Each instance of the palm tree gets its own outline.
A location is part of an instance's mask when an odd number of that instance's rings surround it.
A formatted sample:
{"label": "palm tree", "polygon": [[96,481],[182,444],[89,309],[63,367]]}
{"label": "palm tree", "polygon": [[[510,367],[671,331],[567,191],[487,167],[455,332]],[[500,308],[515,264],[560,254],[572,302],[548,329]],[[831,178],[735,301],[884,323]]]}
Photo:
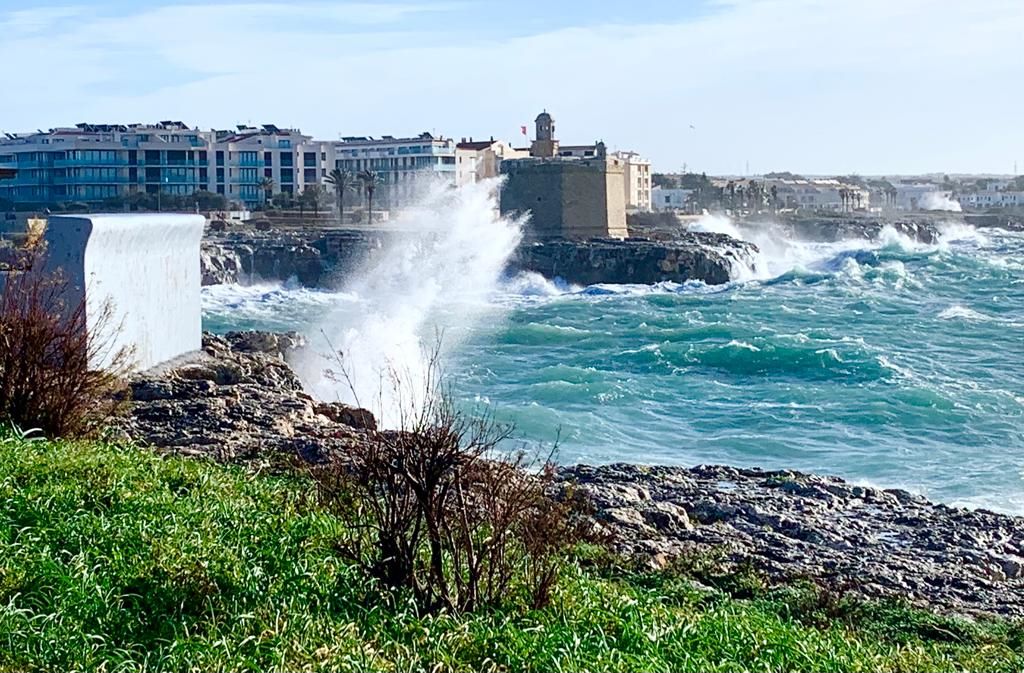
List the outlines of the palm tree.
{"label": "palm tree", "polygon": [[263,192],[263,205],[265,209],[267,204],[270,201],[275,184],[274,180],[270,177],[264,177],[258,184],[259,189]]}
{"label": "palm tree", "polygon": [[356,177],[349,171],[336,168],[330,172],[326,178],[326,182],[333,186],[339,210],[339,223],[344,224],[344,197],[346,192],[352,189],[355,185]]}
{"label": "palm tree", "polygon": [[367,169],[360,172],[358,177],[363,183],[367,199],[367,224],[372,223],[373,211],[373,199],[377,186],[379,175],[374,171]]}
{"label": "palm tree", "polygon": [[317,184],[313,184],[306,187],[303,191],[300,198],[300,204],[303,200],[314,209],[314,217],[318,219],[319,210],[326,200],[327,196],[327,190],[321,185]]}

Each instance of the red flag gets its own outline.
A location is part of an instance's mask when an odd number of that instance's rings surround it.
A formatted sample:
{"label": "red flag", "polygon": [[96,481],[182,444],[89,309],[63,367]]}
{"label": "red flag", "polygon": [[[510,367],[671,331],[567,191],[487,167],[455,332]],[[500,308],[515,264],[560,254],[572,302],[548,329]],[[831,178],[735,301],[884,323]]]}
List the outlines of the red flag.
{"label": "red flag", "polygon": [[521,131],[522,135],[527,136],[528,134],[527,130],[527,126],[523,125],[525,126],[521,126]]}

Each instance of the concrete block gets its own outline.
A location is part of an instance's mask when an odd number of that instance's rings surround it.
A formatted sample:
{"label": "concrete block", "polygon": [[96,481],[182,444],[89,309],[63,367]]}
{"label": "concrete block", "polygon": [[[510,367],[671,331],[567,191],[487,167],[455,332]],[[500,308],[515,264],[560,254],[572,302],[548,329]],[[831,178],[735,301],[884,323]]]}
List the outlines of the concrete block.
{"label": "concrete block", "polygon": [[[103,357],[107,361],[122,346],[134,347],[133,361],[137,369],[147,369],[201,347],[201,298],[200,245],[205,219],[198,215],[160,214],[116,214],[103,215],[51,216],[45,232],[46,253],[44,269],[49,274],[61,269],[71,289],[70,302],[86,301],[88,330],[96,329],[100,311],[106,301],[111,303],[120,331],[115,335],[112,350]],[[96,367],[109,362],[97,362]]]}

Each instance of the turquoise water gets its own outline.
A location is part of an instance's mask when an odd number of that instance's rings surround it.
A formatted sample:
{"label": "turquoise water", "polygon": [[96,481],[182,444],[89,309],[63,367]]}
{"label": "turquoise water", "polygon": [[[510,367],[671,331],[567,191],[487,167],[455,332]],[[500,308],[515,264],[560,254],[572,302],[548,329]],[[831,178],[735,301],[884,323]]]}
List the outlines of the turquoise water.
{"label": "turquoise water", "polygon": [[[1024,513],[1024,235],[996,230],[953,230],[939,246],[922,246],[891,236],[884,245],[853,241],[829,245],[779,244],[757,273],[736,274],[761,278],[713,288],[701,284],[570,288],[527,275],[508,280],[495,290],[488,318],[466,328],[449,361],[458,391],[465,399],[489,402],[529,441],[550,442],[560,435],[560,461],[573,462],[713,463],[795,469],[840,475],[853,481],[906,488],[943,502]],[[348,294],[265,286],[207,288],[204,296],[208,329],[253,328],[310,330],[314,317],[354,301]]]}

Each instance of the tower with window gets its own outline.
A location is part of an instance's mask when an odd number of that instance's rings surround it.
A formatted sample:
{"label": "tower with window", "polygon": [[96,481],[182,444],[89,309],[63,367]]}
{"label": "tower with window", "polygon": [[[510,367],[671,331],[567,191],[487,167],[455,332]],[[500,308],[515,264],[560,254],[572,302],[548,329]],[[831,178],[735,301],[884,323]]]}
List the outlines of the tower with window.
{"label": "tower with window", "polygon": [[530,153],[532,157],[541,158],[549,158],[558,156],[559,141],[554,137],[555,131],[554,119],[546,110],[537,116],[535,121],[536,127],[536,132],[535,139],[532,144]]}

